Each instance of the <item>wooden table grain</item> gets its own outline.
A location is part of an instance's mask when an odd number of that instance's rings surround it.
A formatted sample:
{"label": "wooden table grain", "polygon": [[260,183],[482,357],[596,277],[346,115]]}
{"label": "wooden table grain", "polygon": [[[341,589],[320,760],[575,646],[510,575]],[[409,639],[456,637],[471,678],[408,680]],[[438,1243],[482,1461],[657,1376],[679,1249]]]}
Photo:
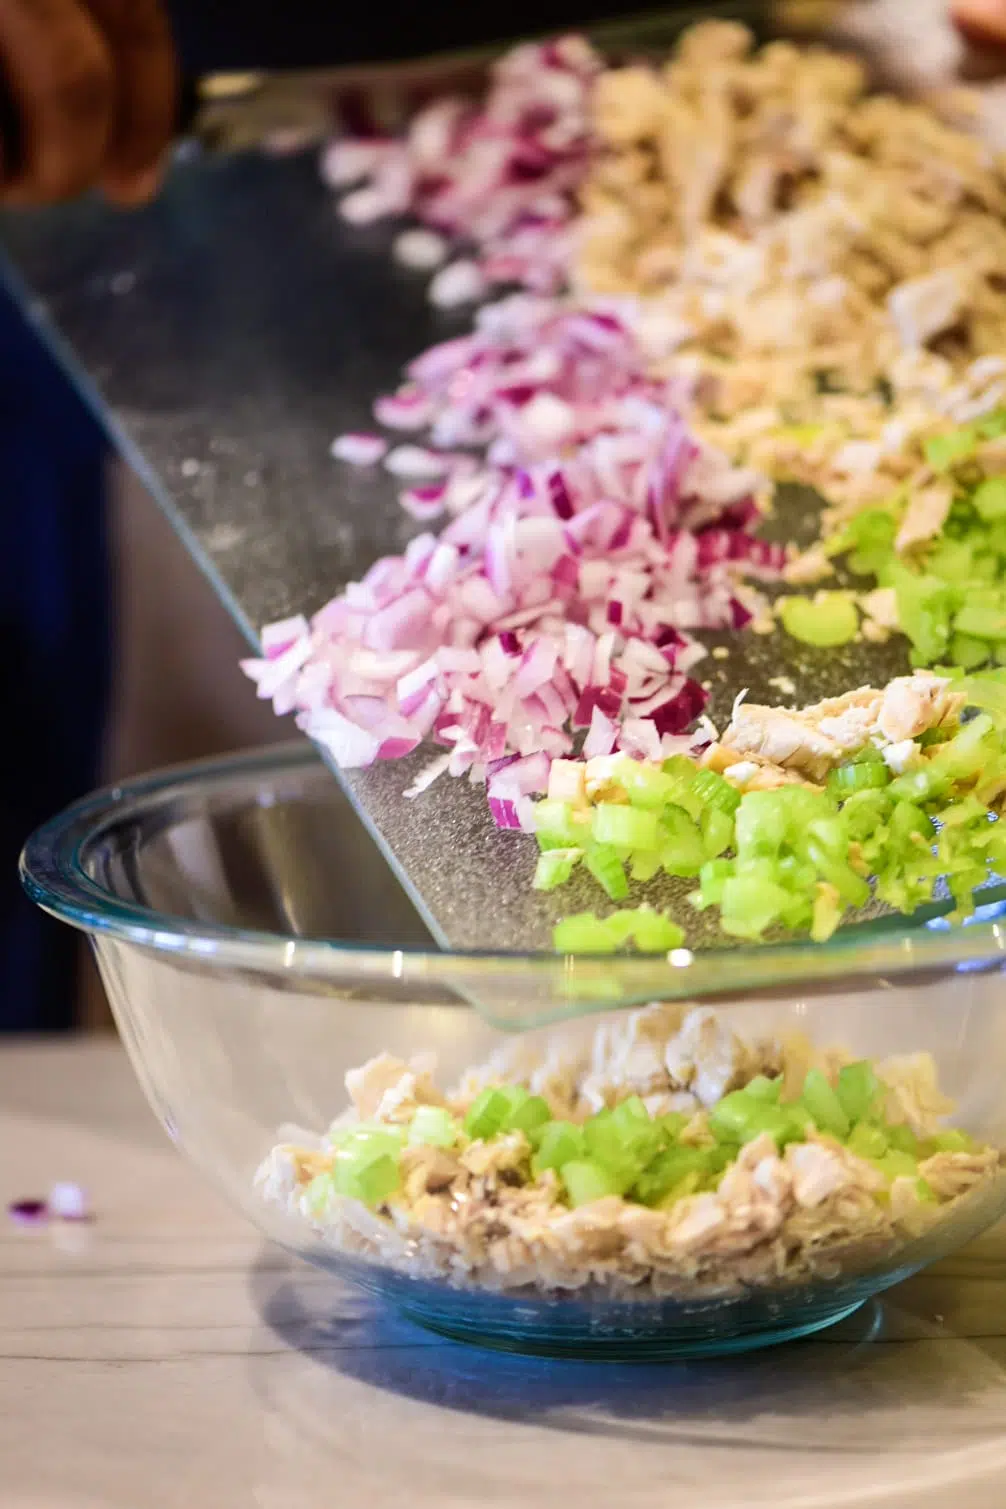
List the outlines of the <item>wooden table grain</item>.
{"label": "wooden table grain", "polygon": [[611,1509],[831,1509],[854,1504],[896,1509],[1002,1509],[1006,1502],[1006,1231],[1000,1230],[820,1339],[729,1362],[666,1366],[559,1364],[502,1357],[437,1341],[348,1289],[265,1246],[171,1147],[143,1103],[124,1056],[114,1041],[0,1048],[0,1198],[44,1193],[54,1180],[79,1180],[92,1195],[93,1222],[28,1230],[0,1225],[0,1506],[4,1509],[407,1509],[542,1509],[555,1503]]}

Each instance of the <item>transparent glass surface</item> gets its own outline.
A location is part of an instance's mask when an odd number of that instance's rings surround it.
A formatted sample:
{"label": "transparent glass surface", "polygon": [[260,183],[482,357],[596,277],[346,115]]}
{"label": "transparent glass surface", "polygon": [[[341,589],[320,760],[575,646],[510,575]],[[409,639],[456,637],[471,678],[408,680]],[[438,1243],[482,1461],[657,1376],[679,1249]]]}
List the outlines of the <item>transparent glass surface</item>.
{"label": "transparent glass surface", "polygon": [[264,1202],[253,1186],[254,1171],[290,1123],[319,1134],[345,1107],[344,1073],[384,1050],[403,1058],[433,1052],[440,1084],[450,1084],[516,1029],[538,1034],[565,1017],[564,1031],[593,1031],[601,1014],[653,999],[713,1000],[745,1037],[799,1029],[820,1045],[840,1044],[858,1057],[930,1051],[961,1126],[983,1141],[1006,1147],[1006,985],[1002,971],[1006,931],[996,916],[967,927],[915,927],[817,949],[791,947],[705,952],[664,959],[565,960],[549,955],[439,953],[324,766],[308,747],[300,745],[172,770],[87,799],[41,829],[26,845],[22,872],[28,891],[48,911],[90,934],[123,1039],[151,1104],[174,1140],[268,1236],[307,1258],[385,1295],[411,1315],[443,1332],[500,1346],[557,1354],[677,1356],[750,1347],[816,1329],[979,1232],[1006,1210],[1003,1179],[989,1180],[922,1239],[871,1268],[824,1283],[699,1303],[668,1296],[615,1301],[600,1288],[561,1298],[535,1289],[505,1295],[417,1279],[375,1260],[351,1259],[321,1242],[304,1222]]}

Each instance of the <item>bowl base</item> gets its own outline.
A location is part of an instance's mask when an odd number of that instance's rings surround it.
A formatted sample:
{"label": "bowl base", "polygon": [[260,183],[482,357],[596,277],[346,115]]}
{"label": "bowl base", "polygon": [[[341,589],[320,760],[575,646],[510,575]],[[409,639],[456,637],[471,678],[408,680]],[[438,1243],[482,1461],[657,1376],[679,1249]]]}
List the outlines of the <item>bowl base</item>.
{"label": "bowl base", "polygon": [[863,1298],[798,1323],[701,1339],[683,1332],[661,1335],[641,1333],[637,1336],[588,1336],[533,1335],[516,1329],[491,1331],[482,1326],[468,1326],[461,1322],[449,1322],[419,1306],[397,1305],[399,1312],[409,1321],[448,1340],[507,1353],[568,1360],[624,1362],[674,1362],[735,1355],[799,1340],[832,1326],[854,1314],[867,1300]]}

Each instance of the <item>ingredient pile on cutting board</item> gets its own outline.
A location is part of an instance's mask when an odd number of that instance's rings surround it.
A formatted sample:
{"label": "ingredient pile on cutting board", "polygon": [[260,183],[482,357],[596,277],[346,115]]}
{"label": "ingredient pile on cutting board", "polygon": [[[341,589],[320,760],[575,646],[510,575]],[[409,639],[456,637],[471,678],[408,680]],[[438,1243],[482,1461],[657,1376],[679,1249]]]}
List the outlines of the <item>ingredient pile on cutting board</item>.
{"label": "ingredient pile on cutting board", "polygon": [[[973,134],[964,96],[949,103],[955,117],[868,90],[857,61],[780,42],[755,51],[744,27],[718,20],[690,28],[666,63],[610,67],[579,37],[515,49],[497,65],[484,100],[444,99],[422,111],[403,139],[337,140],[322,163],[350,224],[407,216],[394,250],[402,264],[432,272],[428,295],[438,306],[478,305],[471,332],[416,357],[401,388],[373,405],[382,432],[338,436],[332,455],[350,466],[384,466],[403,482],[401,506],[427,529],[314,614],[265,627],[261,658],[244,663],[258,690],[346,768],[404,756],[428,740],[442,749],[403,797],[435,802],[438,778],[484,782],[495,823],[537,836],[537,888],[557,889],[582,865],[614,903],[660,872],[696,879],[690,905],[717,908],[724,933],[753,940],[780,926],[822,939],[871,898],[911,913],[944,883],[961,913],[973,908],[973,890],[1006,866],[1006,832],[996,820],[1006,791],[1006,258],[1006,159]],[[821,648],[904,635],[914,674],[797,710],[738,701],[722,735],[704,714],[703,631],[786,635]],[[560,920],[553,941],[562,951],[667,950],[683,939],[678,921],[645,905]],[[779,481],[810,483],[822,500],[816,544],[802,550],[759,537]]]}

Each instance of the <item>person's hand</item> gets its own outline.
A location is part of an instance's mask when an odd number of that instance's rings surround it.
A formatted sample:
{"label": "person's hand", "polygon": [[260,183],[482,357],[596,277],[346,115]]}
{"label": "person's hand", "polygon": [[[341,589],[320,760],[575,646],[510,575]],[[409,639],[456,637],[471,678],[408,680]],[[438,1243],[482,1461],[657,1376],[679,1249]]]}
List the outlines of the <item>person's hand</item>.
{"label": "person's hand", "polygon": [[950,9],[952,18],[967,40],[982,48],[1006,49],[1006,0],[952,0]]}
{"label": "person's hand", "polygon": [[119,203],[140,203],[156,191],[162,160],[172,137],[176,111],[177,73],[170,29],[159,0],[0,0],[0,63],[10,117],[16,124],[18,162],[0,160],[0,201],[13,204],[37,204],[65,199],[96,185]]}

